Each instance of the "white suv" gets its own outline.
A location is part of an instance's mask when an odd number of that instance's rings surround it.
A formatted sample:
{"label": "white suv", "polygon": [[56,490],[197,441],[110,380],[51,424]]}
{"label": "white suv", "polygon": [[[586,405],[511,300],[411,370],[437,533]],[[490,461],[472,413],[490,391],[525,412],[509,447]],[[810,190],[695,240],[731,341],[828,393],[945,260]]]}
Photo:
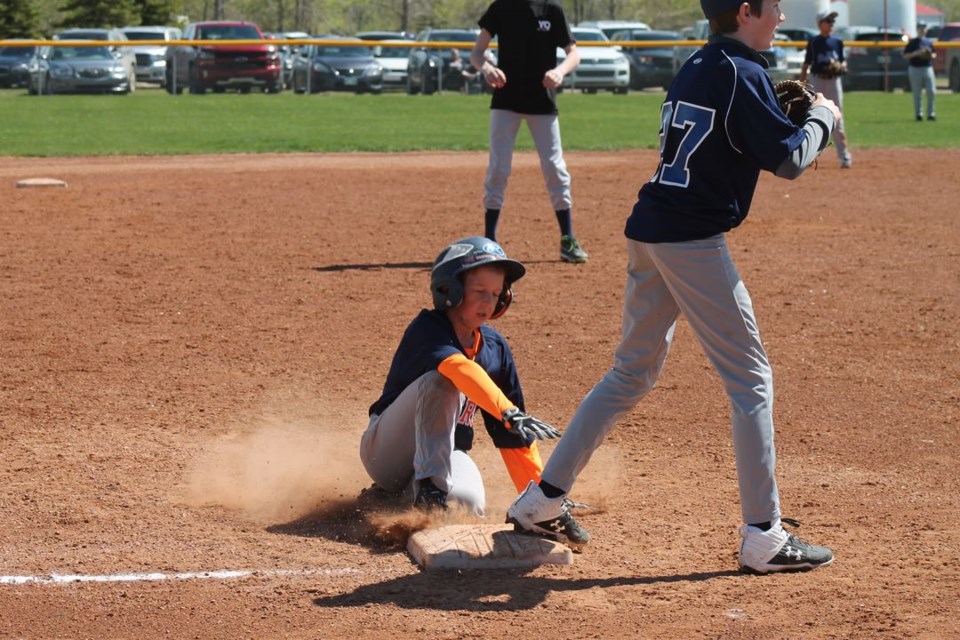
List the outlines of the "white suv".
{"label": "white suv", "polygon": [[[129,48],[134,52],[137,64],[136,77],[138,81],[159,84],[162,88],[166,83],[165,74],[166,67],[165,56],[167,47],[163,45],[152,44],[148,45],[137,45]],[[171,41],[180,39],[181,35],[180,30],[174,27],[160,26],[130,26],[120,29],[131,42],[143,41]]]}

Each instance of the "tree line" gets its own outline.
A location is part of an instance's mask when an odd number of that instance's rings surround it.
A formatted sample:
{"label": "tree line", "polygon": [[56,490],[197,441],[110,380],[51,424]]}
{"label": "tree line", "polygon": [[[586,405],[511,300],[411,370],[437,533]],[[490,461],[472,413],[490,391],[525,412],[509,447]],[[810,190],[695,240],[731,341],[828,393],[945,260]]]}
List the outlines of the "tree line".
{"label": "tree line", "polygon": [[[268,32],[302,31],[311,34],[335,34],[348,35],[367,30],[382,30],[415,32],[427,27],[472,28],[491,0],[0,0],[0,38],[45,38],[62,29],[72,27],[114,27],[132,25],[181,25],[189,21],[224,19],[252,21]],[[561,0],[570,21],[575,24],[587,20],[617,19],[642,21],[655,28],[679,30],[693,24],[701,15],[699,0]],[[927,4],[945,12],[947,17],[960,15],[960,0],[927,0]]]}

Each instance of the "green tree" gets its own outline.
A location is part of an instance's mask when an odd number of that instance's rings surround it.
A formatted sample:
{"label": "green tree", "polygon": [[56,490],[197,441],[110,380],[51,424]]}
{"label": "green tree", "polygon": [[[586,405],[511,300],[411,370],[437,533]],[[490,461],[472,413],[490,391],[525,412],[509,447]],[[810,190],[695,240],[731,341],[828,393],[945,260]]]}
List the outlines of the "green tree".
{"label": "green tree", "polygon": [[139,17],[134,4],[134,0],[69,0],[60,8],[65,15],[61,23],[62,27],[78,27],[101,28],[114,27],[139,23]]}
{"label": "green tree", "polygon": [[36,38],[40,33],[39,16],[35,6],[30,0],[0,0],[0,38]]}
{"label": "green tree", "polygon": [[139,24],[146,25],[164,25],[171,24],[175,18],[175,7],[172,0],[134,0],[134,6],[136,11],[139,15]]}

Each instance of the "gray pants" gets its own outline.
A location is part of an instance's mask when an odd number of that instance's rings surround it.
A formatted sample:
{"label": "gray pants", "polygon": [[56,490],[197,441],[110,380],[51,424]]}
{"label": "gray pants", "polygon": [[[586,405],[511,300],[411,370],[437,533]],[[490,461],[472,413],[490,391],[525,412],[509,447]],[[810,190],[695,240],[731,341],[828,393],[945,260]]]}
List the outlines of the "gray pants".
{"label": "gray pants", "polygon": [[667,356],[679,314],[683,314],[719,375],[732,406],[732,432],[743,518],[747,524],[771,521],[781,516],[775,476],[772,372],[759,336],[749,295],[740,278],[722,234],[705,240],[677,243],[647,244],[628,240],[628,271],[622,323],[622,337],[611,369],[584,398],[545,467],[542,480],[570,492],[577,477],[618,420],[631,410],[655,385]]}
{"label": "gray pants", "polygon": [[[808,78],[815,91],[821,93],[827,98],[833,101],[842,112],[843,91],[840,77],[830,79],[822,78],[811,74]],[[845,130],[844,120],[842,119],[833,132],[833,141],[836,148],[837,155],[842,164],[848,166],[852,164],[852,156],[849,150]]]}
{"label": "gray pants", "polygon": [[480,472],[476,464],[464,451],[454,450],[454,437],[457,420],[465,398],[450,381],[436,371],[430,371],[414,381],[400,395],[382,414],[371,416],[368,426],[361,439],[360,456],[365,469],[378,486],[390,492],[408,491],[412,502],[419,479],[431,479],[436,487],[448,492],[448,499],[459,502],[476,516],[483,516],[485,505],[485,490]]}
{"label": "gray pants", "polygon": [[934,72],[931,66],[922,67],[912,66],[908,66],[908,75],[913,95],[914,113],[919,118],[923,113],[921,109],[921,94],[926,90],[927,100],[926,117],[935,117],[935,95],[936,93]]}
{"label": "gray pants", "polygon": [[490,114],[489,147],[489,162],[484,185],[484,208],[502,210],[505,192],[512,167],[512,158],[517,134],[522,121],[526,121],[539,156],[541,169],[553,208],[557,211],[572,208],[571,180],[563,157],[558,119],[557,115],[528,115],[500,109],[491,109]]}

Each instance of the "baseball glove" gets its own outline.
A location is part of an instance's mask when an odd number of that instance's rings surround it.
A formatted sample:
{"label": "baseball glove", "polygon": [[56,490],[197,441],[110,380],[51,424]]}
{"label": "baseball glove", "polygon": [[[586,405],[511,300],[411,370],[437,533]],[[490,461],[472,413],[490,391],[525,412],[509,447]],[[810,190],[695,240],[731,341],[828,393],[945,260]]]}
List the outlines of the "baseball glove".
{"label": "baseball glove", "polygon": [[845,65],[838,60],[831,60],[821,71],[819,75],[824,78],[828,79],[832,79],[846,74],[847,70]]}
{"label": "baseball glove", "polygon": [[918,49],[915,57],[919,60],[924,61],[930,61],[932,58],[932,52],[929,48],[923,47]]}
{"label": "baseball glove", "polygon": [[808,112],[816,98],[816,94],[809,84],[795,80],[783,80],[774,85],[777,98],[784,113],[791,122],[798,126],[802,126],[806,118]]}

